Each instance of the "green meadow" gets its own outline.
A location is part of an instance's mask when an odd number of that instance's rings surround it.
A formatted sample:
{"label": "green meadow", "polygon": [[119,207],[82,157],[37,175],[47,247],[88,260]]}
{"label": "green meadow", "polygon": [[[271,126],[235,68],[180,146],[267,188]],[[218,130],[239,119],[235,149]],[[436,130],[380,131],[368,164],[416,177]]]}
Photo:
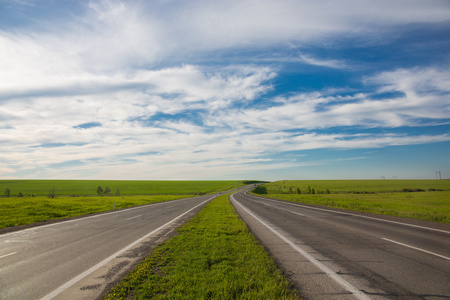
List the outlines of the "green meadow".
{"label": "green meadow", "polygon": [[296,292],[292,289],[290,284],[277,268],[273,260],[252,234],[246,225],[239,217],[230,203],[227,194],[215,199],[202,209],[195,217],[178,229],[178,235],[155,249],[152,254],[127,275],[125,279],[114,287],[104,299],[280,299],[298,299]]}
{"label": "green meadow", "polygon": [[31,224],[44,221],[92,214],[117,209],[130,207],[171,200],[189,197],[193,197],[193,195],[127,195],[129,196],[96,197],[76,197],[62,196],[55,198],[49,198],[45,196],[33,197],[20,197],[0,198],[0,228]]}
{"label": "green meadow", "polygon": [[307,191],[308,186],[315,189],[315,190],[324,192],[328,189],[333,193],[371,193],[390,192],[403,191],[403,189],[417,190],[418,189],[426,190],[433,189],[437,190],[450,191],[450,180],[286,180],[282,181],[277,181],[265,185],[267,188],[269,193],[288,193],[290,187],[295,188],[299,187],[302,192]]}
{"label": "green meadow", "polygon": [[[51,180],[2,180],[0,184],[0,191],[10,190],[10,197],[6,197],[2,192],[0,199],[0,228],[31,224],[44,221],[57,219],[91,214],[111,210],[189,197],[200,194],[205,194],[234,189],[245,184],[241,181],[105,181]],[[104,191],[108,186],[112,192],[108,195],[96,196],[99,185]],[[121,196],[114,196],[118,190]],[[18,197],[20,192],[23,197]]]}
{"label": "green meadow", "polygon": [[114,195],[118,190],[121,195],[133,195],[178,194],[184,195],[191,194],[206,194],[235,188],[243,185],[243,181],[141,181],[107,180],[0,180],[0,196],[3,196],[6,189],[10,190],[11,196],[18,196],[20,192],[24,196],[46,196],[54,190],[56,195],[77,196],[88,196],[97,195],[97,188],[102,186],[102,189],[109,187]]}
{"label": "green meadow", "polygon": [[302,203],[319,205],[372,213],[388,215],[442,223],[450,223],[450,180],[325,180],[315,181],[311,180],[297,181],[290,181],[286,180],[264,184],[268,192],[263,196]]}

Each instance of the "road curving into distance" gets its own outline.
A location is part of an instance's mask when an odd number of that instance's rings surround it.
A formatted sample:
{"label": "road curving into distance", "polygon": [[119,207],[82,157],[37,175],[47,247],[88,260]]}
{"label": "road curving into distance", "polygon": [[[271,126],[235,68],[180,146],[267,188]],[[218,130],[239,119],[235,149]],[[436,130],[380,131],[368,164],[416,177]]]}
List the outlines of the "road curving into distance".
{"label": "road curving into distance", "polygon": [[230,197],[231,202],[250,229],[274,257],[285,273],[300,291],[305,299],[450,299],[450,226],[444,225],[442,230],[424,225],[407,224],[399,220],[374,218],[369,215],[303,205],[296,203],[250,195],[245,192],[237,192]]}
{"label": "road curving into distance", "polygon": [[175,200],[131,208],[28,229],[0,235],[0,300],[19,299],[95,299],[107,290],[143,258],[148,255],[154,246],[167,239],[174,230],[197,212],[217,195],[208,195],[192,198]]}

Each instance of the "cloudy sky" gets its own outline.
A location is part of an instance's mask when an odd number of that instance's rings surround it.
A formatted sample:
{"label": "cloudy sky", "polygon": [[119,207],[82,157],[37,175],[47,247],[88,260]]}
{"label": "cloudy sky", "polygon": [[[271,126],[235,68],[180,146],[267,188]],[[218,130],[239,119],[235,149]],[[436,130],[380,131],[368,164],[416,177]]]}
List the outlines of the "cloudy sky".
{"label": "cloudy sky", "polygon": [[165,0],[140,1],[0,0],[0,178],[87,179],[325,179],[436,178],[436,171],[441,171],[442,178],[450,178],[450,2],[446,0],[344,0],[340,1],[262,0],[187,1]]}

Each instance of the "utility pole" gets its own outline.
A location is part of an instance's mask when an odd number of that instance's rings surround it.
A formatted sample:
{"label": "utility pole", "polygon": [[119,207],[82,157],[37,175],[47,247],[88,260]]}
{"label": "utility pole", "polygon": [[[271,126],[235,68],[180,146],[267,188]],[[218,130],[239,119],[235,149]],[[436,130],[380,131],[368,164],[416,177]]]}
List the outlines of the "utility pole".
{"label": "utility pole", "polygon": [[442,179],[441,176],[441,171],[436,171],[436,180],[439,180],[437,179],[441,180]]}

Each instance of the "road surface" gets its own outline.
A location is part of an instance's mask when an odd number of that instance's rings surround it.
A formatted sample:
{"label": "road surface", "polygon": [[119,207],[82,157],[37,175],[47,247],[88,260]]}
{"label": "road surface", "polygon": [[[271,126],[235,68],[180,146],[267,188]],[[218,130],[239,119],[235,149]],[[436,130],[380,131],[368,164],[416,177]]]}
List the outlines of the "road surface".
{"label": "road surface", "polygon": [[155,245],[164,240],[178,226],[198,211],[216,196],[208,195],[159,203],[77,219],[0,235],[0,300],[17,299],[94,299],[107,290],[141,259],[147,255]]}
{"label": "road surface", "polygon": [[405,224],[399,221],[375,218],[367,214],[361,214],[308,206],[290,202],[258,197],[241,192],[230,197],[233,205],[252,231],[274,257],[286,274],[300,291],[305,299],[450,299],[450,226],[443,225],[441,229],[431,228],[424,222],[420,225]]}

